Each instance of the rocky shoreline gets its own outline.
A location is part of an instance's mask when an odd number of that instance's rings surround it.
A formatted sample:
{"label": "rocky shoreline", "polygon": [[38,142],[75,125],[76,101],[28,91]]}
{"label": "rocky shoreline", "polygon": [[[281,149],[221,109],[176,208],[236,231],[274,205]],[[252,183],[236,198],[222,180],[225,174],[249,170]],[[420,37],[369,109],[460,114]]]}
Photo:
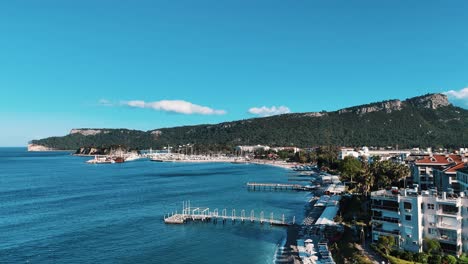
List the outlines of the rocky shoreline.
{"label": "rocky shoreline", "polygon": [[72,150],[67,150],[51,148],[49,147],[37,144],[28,144],[27,148],[28,152],[39,152],[56,151],[74,151]]}

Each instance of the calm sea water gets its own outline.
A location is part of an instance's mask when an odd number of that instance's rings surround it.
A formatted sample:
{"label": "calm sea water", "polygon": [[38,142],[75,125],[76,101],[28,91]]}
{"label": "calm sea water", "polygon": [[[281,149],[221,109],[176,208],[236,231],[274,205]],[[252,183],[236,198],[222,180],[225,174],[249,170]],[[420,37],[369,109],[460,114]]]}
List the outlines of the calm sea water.
{"label": "calm sea water", "polygon": [[285,228],[250,223],[234,224],[193,223],[186,225],[167,225],[162,222],[165,213],[181,209],[183,200],[191,200],[191,204],[204,207],[236,209],[238,213],[244,208],[246,212],[264,210],[266,215],[273,211],[277,217],[284,213],[288,217],[296,216],[300,221],[307,194],[294,192],[250,192],[244,187],[247,181],[287,182],[288,171],[278,168],[263,165],[158,163],[144,160],[120,164],[94,165],[84,164],[86,158],[75,157],[63,152],[29,153],[23,148],[0,148],[0,263],[272,263],[277,245],[284,239],[286,232]]}

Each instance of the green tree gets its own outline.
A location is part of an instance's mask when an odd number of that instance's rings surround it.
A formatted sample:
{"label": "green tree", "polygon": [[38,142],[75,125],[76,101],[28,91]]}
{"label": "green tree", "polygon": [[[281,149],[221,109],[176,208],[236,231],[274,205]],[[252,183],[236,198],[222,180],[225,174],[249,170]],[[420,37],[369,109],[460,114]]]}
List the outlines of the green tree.
{"label": "green tree", "polygon": [[317,165],[320,167],[324,166],[332,169],[336,169],[338,164],[337,160],[339,151],[338,147],[334,146],[323,146],[319,147],[315,150],[316,154]]}
{"label": "green tree", "polygon": [[414,256],[414,261],[421,263],[427,263],[428,261],[429,256],[425,253],[421,252],[422,253],[416,253]]}
{"label": "green tree", "polygon": [[457,258],[451,255],[445,255],[442,259],[442,263],[445,264],[457,264]]}
{"label": "green tree", "polygon": [[364,162],[362,167],[363,167],[361,174],[363,180],[362,193],[366,194],[367,195],[371,190],[375,183],[375,175],[371,172],[370,167],[370,165],[366,162]]}
{"label": "green tree", "polygon": [[431,255],[440,253],[441,251],[441,247],[440,242],[434,239],[425,238],[423,242],[424,249],[427,253]]}
{"label": "green tree", "polygon": [[375,184],[373,189],[380,189],[388,187],[399,184],[399,182],[410,174],[410,170],[407,166],[402,164],[398,164],[388,160],[384,161],[377,161],[373,162],[370,166],[370,172],[374,175],[376,184]]}
{"label": "green tree", "polygon": [[459,258],[459,264],[468,264],[468,255],[467,257],[466,253],[463,253]]}
{"label": "green tree", "polygon": [[433,255],[429,256],[428,261],[429,264],[441,264],[442,260],[442,256],[437,254],[435,255]]}
{"label": "green tree", "polygon": [[284,150],[280,150],[282,151],[278,151],[278,153],[277,153],[280,159],[284,160],[293,158],[294,157],[294,153],[292,151]]}
{"label": "green tree", "polygon": [[386,255],[388,255],[395,244],[395,239],[391,236],[386,236],[380,235],[378,241],[378,245],[379,249],[383,251]]}
{"label": "green tree", "polygon": [[357,178],[361,175],[362,166],[361,162],[357,159],[353,157],[349,156],[347,156],[340,162],[339,169],[341,173],[343,179],[353,182],[353,180],[360,180]]}

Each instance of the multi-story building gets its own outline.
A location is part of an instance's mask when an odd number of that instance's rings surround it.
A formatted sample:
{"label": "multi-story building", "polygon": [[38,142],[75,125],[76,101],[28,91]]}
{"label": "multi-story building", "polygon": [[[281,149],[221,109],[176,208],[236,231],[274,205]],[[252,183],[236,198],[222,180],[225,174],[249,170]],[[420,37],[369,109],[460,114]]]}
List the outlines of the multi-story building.
{"label": "multi-story building", "polygon": [[463,192],[464,192],[468,191],[468,165],[463,168],[458,170],[457,171],[456,176],[458,183],[460,187],[460,191]]}
{"label": "multi-story building", "polygon": [[[465,168],[466,164],[464,161],[459,163],[455,163],[443,169],[433,169],[434,180],[434,184],[438,191],[440,192],[459,193],[461,190],[459,182],[457,178],[457,171]],[[462,160],[465,161],[465,159]]]}
{"label": "multi-story building", "polygon": [[448,168],[463,162],[464,156],[451,154],[443,155],[436,154],[432,155],[432,154],[419,159],[414,162],[411,167],[413,182],[419,185],[420,190],[427,190],[435,187],[434,178],[434,170],[442,171]]}
{"label": "multi-story building", "polygon": [[395,237],[395,245],[400,248],[408,251],[417,252],[421,252],[423,248],[423,238],[431,238],[439,241],[444,252],[455,255],[459,255],[463,252],[468,252],[468,199],[464,194],[448,196],[445,192],[440,196],[433,192],[423,191],[421,196],[415,189],[403,189],[390,191],[384,190],[372,192],[371,196],[372,206],[372,237],[373,241],[377,241],[380,235],[385,235]]}

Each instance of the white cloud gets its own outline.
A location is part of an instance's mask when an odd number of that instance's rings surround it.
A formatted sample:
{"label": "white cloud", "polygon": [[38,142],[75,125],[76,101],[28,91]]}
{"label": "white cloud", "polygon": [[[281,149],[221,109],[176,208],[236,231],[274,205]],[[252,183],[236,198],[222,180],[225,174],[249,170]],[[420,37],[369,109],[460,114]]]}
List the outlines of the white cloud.
{"label": "white cloud", "polygon": [[122,105],[124,105],[135,108],[147,108],[156,110],[161,111],[172,112],[182,114],[190,114],[213,115],[221,115],[226,114],[226,110],[219,110],[213,109],[209,107],[195,104],[182,100],[164,100],[152,102],[147,102],[139,100],[130,101],[122,102]]}
{"label": "white cloud", "polygon": [[290,113],[291,111],[288,107],[284,106],[277,106],[279,107],[274,106],[270,107],[263,106],[261,107],[253,107],[248,110],[249,113],[256,115],[266,117],[264,116],[269,116],[283,114]]}
{"label": "white cloud", "polygon": [[468,87],[467,87],[458,91],[452,90],[445,92],[444,92],[448,97],[461,100],[468,100]]}

